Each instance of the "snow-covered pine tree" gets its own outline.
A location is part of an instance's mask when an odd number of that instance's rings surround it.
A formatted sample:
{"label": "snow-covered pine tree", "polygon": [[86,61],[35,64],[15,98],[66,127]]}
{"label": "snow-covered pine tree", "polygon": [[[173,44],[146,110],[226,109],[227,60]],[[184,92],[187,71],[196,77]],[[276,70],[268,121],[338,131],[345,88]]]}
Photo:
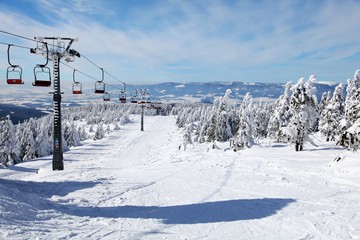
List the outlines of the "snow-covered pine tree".
{"label": "snow-covered pine tree", "polygon": [[64,130],[63,133],[66,143],[68,147],[72,147],[80,145],[80,139],[79,134],[73,121],[69,122],[65,122]]}
{"label": "snow-covered pine tree", "polygon": [[327,91],[329,92],[323,92],[322,95],[321,99],[318,105],[319,114],[323,113],[322,112],[329,103],[332,97],[332,95],[331,91]]}
{"label": "snow-covered pine tree", "polygon": [[93,138],[93,140],[98,140],[104,138],[105,135],[103,127],[103,123],[101,122],[100,122],[97,127],[95,134]]}
{"label": "snow-covered pine tree", "polygon": [[290,103],[290,108],[292,112],[292,117],[291,117],[289,126],[293,129],[295,144],[295,151],[302,151],[303,147],[304,141],[308,139],[310,133],[316,128],[316,124],[318,120],[317,103],[315,94],[315,90],[312,85],[315,80],[316,79],[314,75],[311,75],[308,81],[305,83],[303,77],[299,79],[298,83],[291,88],[292,92]]}
{"label": "snow-covered pine tree", "polygon": [[192,137],[192,133],[194,129],[194,124],[195,123],[191,122],[187,124],[184,129],[183,138],[183,143],[184,151],[185,151],[188,144],[193,144]]}
{"label": "snow-covered pine tree", "polygon": [[261,100],[258,104],[254,104],[253,111],[253,123],[252,127],[253,131],[253,139],[258,140],[267,136],[267,130],[270,116],[268,115],[271,111],[270,106]]}
{"label": "snow-covered pine tree", "polygon": [[276,142],[285,142],[289,141],[289,136],[286,135],[286,131],[284,131],[284,128],[288,126],[291,118],[292,117],[292,113],[290,109],[290,103],[291,91],[292,83],[288,82],[285,87],[284,93],[278,98],[276,102],[269,120],[268,127],[268,137],[272,139],[275,139]]}
{"label": "snow-covered pine tree", "polygon": [[204,143],[206,140],[206,135],[207,129],[209,126],[210,122],[209,120],[212,113],[212,107],[208,106],[205,107],[204,106],[201,112],[199,120],[196,126],[194,141],[196,141],[200,143]]}
{"label": "snow-covered pine tree", "polygon": [[53,124],[49,124],[51,123],[50,118],[46,117],[42,118],[37,120],[38,124],[38,128],[37,129],[38,133],[36,137],[35,142],[36,153],[35,155],[39,157],[48,155],[51,153],[52,149],[52,145],[51,132],[49,128]]}
{"label": "snow-covered pine tree", "polygon": [[340,134],[339,130],[340,131],[339,127],[341,119],[344,117],[345,108],[344,107],[344,96],[343,91],[344,89],[343,84],[339,84],[335,89],[332,98],[328,102],[323,110],[320,115],[319,128],[320,132],[326,137],[326,141],[335,141]]}
{"label": "snow-covered pine tree", "polygon": [[360,84],[360,69],[356,70],[353,78],[347,80],[347,86],[346,90],[347,94],[345,102],[345,117],[341,121],[339,127],[341,134],[339,139],[338,144],[343,146],[351,150],[356,150],[360,147],[357,146],[357,139],[360,138],[356,135],[357,131],[355,130],[359,116],[359,110],[360,98],[359,94]]}
{"label": "snow-covered pine tree", "polygon": [[31,122],[26,122],[25,125],[23,135],[21,139],[21,144],[20,142],[21,148],[21,152],[22,160],[27,160],[36,158],[36,145],[33,133],[33,129],[31,127]]}
{"label": "snow-covered pine tree", "polygon": [[349,150],[357,151],[360,147],[360,135],[359,137],[360,131],[360,89],[356,89],[358,90],[352,94],[351,98],[347,102],[346,111],[347,109],[346,116],[346,129],[341,135],[340,139],[339,144],[345,147]]}
{"label": "snow-covered pine tree", "polygon": [[16,134],[15,136],[16,131],[14,126],[10,119],[10,118],[9,114],[4,121],[3,119],[0,125],[0,164],[4,166],[14,165],[15,164],[19,161],[20,161],[20,149],[18,144],[17,143],[16,138]]}
{"label": "snow-covered pine tree", "polygon": [[353,105],[357,104],[356,103],[356,96],[357,92],[360,87],[360,70],[356,70],[354,76],[351,80],[349,78],[347,82],[348,83],[347,86],[346,90],[347,94],[345,101],[345,114],[346,120],[348,123],[349,128],[350,126],[357,120],[351,117],[353,109]]}
{"label": "snow-covered pine tree", "polygon": [[[85,125],[82,125],[78,127],[78,130],[80,141],[83,141],[87,139],[88,138],[88,134],[86,132]],[[117,130],[116,127],[117,126],[119,125],[115,124],[115,130]]]}
{"label": "snow-covered pine tree", "polygon": [[216,98],[214,101],[211,112],[211,117],[210,115],[208,126],[206,129],[206,141],[209,142],[216,140],[216,131],[218,122],[217,122],[219,106],[220,104],[220,99]]}
{"label": "snow-covered pine tree", "polygon": [[231,117],[229,113],[230,113],[229,99],[230,97],[231,91],[232,90],[228,89],[223,97],[219,100],[219,104],[218,109],[216,115],[216,121],[215,136],[215,140],[223,142],[228,140],[233,137],[231,122],[230,117]]}
{"label": "snow-covered pine tree", "polygon": [[251,110],[252,102],[252,98],[250,94],[251,93],[247,93],[244,98],[241,104],[239,114],[239,125],[238,130],[235,136],[234,143],[232,147],[234,151],[241,150],[241,149],[250,148],[254,143],[253,137],[252,134],[252,108]]}

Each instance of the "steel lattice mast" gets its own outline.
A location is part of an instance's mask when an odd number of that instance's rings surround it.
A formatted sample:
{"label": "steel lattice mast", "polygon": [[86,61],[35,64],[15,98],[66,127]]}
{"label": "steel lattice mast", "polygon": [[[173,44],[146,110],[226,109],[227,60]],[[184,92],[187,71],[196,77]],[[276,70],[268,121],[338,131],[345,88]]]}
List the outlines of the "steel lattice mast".
{"label": "steel lattice mast", "polygon": [[[61,94],[62,94],[60,86],[60,61],[62,58],[67,62],[71,62],[75,60],[75,56],[80,57],[80,54],[76,51],[70,48],[73,42],[78,40],[73,38],[49,37],[35,37],[35,40],[39,41],[40,45],[38,44],[37,48],[31,50],[32,53],[38,54],[46,57],[53,62],[53,84],[54,92],[52,92],[53,96],[54,105],[54,140],[53,145],[54,149],[52,166],[53,170],[63,170],[64,168],[63,158],[62,143],[61,111]],[[47,46],[46,49],[43,45],[48,45],[53,46],[49,50]],[[54,43],[49,43],[46,41],[51,41]]]}

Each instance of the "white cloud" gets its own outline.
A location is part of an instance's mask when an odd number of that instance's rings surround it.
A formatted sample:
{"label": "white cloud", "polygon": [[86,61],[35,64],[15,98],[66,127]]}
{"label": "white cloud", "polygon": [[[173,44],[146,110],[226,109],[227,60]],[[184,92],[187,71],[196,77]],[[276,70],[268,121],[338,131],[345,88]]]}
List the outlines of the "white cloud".
{"label": "white cloud", "polygon": [[[50,24],[19,13],[11,13],[0,10],[0,29],[9,29],[16,33],[30,37],[41,35],[73,37],[79,37],[80,41],[72,46],[104,68],[109,67],[111,72],[121,70],[127,72],[127,78],[132,75],[140,76],[139,70],[150,71],[155,68],[164,78],[169,65],[184,69],[194,68],[213,69],[231,69],[235,73],[244,69],[275,65],[287,64],[293,68],[299,67],[301,61],[316,63],[320,61],[335,62],[353,54],[360,46],[358,40],[360,36],[357,25],[360,21],[359,2],[353,1],[327,1],[319,3],[314,1],[245,1],[226,2],[222,1],[161,1],[141,7],[129,9],[126,16],[120,15],[116,5],[112,8],[108,8],[108,1],[89,1],[81,0],[71,1],[49,0],[39,0],[35,3],[48,19],[52,19]],[[78,67],[86,67],[85,63],[80,60],[73,64]],[[114,18],[113,23],[101,19],[102,14],[105,19]],[[122,18],[126,18],[126,26],[122,25]],[[96,70],[90,70],[96,74]]]}

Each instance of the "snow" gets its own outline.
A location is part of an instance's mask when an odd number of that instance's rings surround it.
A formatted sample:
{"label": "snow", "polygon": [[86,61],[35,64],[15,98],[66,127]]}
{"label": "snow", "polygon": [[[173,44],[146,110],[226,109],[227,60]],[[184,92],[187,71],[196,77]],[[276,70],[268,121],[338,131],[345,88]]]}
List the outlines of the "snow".
{"label": "snow", "polygon": [[0,169],[0,239],[360,239],[360,162],[358,153],[345,151],[331,142],[324,143],[315,138],[318,147],[306,144],[303,152],[295,152],[292,145],[263,142],[248,149],[235,152],[229,149],[229,143],[216,143],[217,149],[208,144],[188,145],[185,152],[181,146],[183,130],[175,127],[175,116],[145,117],[145,131],[140,131],[140,116],[132,116],[133,122],[97,141],[87,140],[82,145],[64,153],[64,171],[51,171],[52,156],[30,160],[16,165],[8,169]]}

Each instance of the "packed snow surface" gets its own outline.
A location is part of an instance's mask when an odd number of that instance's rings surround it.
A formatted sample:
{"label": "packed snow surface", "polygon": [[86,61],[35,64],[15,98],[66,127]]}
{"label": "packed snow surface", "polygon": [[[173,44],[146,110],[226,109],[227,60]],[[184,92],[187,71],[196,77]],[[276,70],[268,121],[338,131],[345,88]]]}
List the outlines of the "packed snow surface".
{"label": "packed snow surface", "polygon": [[360,160],[358,154],[345,151],[333,143],[316,142],[319,146],[306,145],[304,152],[295,152],[291,145],[262,142],[249,149],[236,152],[230,150],[227,143],[218,143],[215,148],[208,144],[188,145],[185,152],[182,145],[182,129],[177,129],[174,116],[145,117],[145,131],[140,131],[139,117],[134,115],[132,123],[98,141],[88,140],[81,146],[64,153],[64,171],[52,171],[52,156],[27,161],[7,169],[0,169],[0,239],[360,239]]}

